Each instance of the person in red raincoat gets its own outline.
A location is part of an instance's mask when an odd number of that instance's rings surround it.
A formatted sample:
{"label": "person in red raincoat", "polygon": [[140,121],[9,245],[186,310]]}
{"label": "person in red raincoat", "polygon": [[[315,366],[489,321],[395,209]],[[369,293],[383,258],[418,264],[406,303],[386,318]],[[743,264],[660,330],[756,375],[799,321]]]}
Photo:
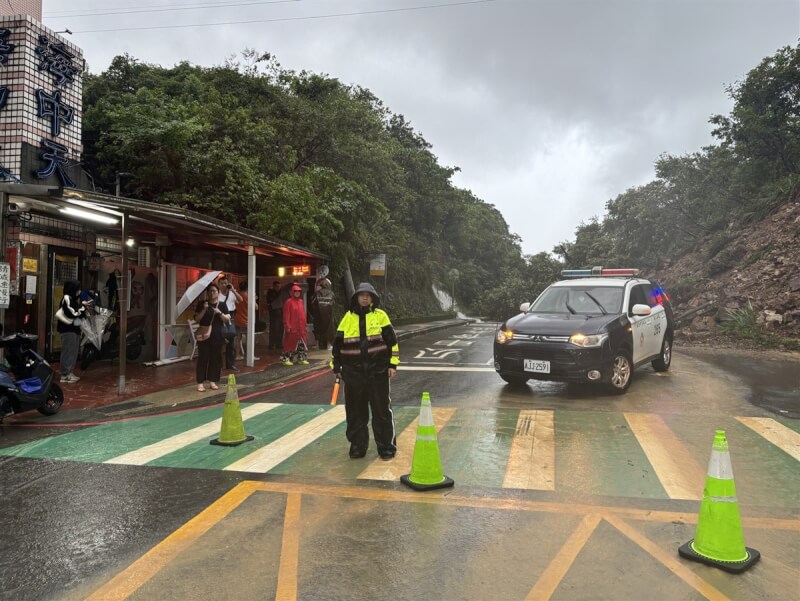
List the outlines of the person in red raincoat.
{"label": "person in red raincoat", "polygon": [[280,359],[283,365],[290,366],[296,363],[303,365],[309,364],[307,357],[307,321],[305,304],[302,298],[302,288],[297,284],[293,284],[290,290],[290,297],[283,304],[283,322],[284,326],[283,349]]}

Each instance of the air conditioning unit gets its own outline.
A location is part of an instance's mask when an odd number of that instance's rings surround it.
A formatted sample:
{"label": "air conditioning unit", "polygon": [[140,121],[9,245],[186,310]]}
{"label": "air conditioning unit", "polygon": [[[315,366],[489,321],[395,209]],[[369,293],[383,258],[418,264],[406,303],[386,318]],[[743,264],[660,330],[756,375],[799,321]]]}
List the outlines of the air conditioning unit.
{"label": "air conditioning unit", "polygon": [[138,265],[141,267],[151,267],[152,253],[153,249],[151,247],[139,246],[138,251]]}

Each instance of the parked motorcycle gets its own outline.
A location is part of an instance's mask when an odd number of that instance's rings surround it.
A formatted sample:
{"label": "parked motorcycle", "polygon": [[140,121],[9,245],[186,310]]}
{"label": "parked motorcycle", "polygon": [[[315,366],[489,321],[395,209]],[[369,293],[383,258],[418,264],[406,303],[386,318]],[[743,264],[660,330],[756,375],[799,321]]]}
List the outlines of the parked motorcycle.
{"label": "parked motorcycle", "polygon": [[[96,307],[83,319],[80,325],[83,336],[80,358],[80,368],[85,371],[95,360],[112,359],[119,358],[119,328],[113,311],[105,308]],[[125,355],[127,360],[134,361],[140,357],[146,342],[143,329],[139,327],[132,327],[126,334],[126,350]]]}
{"label": "parked motorcycle", "polygon": [[32,349],[39,336],[29,334],[19,333],[3,336],[0,327],[0,348],[4,349],[5,359],[8,366],[0,368],[0,423],[9,415],[35,409],[44,415],[54,415],[59,412],[64,400],[63,392],[55,380],[55,372],[47,361]]}

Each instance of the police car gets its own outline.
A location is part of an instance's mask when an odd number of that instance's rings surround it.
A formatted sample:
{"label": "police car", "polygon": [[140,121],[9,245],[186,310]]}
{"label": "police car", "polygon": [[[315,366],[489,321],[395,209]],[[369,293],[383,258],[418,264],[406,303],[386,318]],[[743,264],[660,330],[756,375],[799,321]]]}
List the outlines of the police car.
{"label": "police car", "polygon": [[497,329],[494,345],[494,367],[501,378],[510,384],[523,385],[530,379],[580,382],[605,384],[613,393],[623,393],[629,388],[634,369],[649,362],[656,371],[667,371],[671,364],[674,323],[670,302],[666,293],[655,281],[638,278],[638,269],[611,269],[596,267],[591,269],[562,271],[563,281],[556,282],[543,291],[534,302],[521,304],[522,313],[509,319]]}

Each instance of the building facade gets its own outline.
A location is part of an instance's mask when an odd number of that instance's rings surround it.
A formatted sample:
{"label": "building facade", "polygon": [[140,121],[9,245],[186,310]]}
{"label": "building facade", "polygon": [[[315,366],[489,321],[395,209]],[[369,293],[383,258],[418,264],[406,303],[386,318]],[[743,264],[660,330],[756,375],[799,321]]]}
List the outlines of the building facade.
{"label": "building facade", "polygon": [[[225,272],[235,283],[247,279],[254,294],[265,296],[267,285],[277,278],[286,283],[299,279],[307,281],[328,258],[307,248],[181,208],[96,193],[81,165],[82,148],[82,79],[85,67],[81,49],[41,24],[41,1],[0,0],[0,246],[5,256],[0,262],[0,322],[6,333],[23,331],[39,335],[39,351],[57,361],[61,343],[54,316],[66,280],[79,279],[84,289],[98,291],[104,307],[113,309],[123,341],[128,327],[143,329],[147,343],[144,358],[154,360],[180,359],[190,352],[187,319],[191,311],[176,312],[177,303],[189,285],[210,271]],[[124,390],[124,356],[120,360],[120,391]],[[265,319],[265,306],[261,315],[253,315],[252,324]]]}
{"label": "building facade", "polygon": [[29,15],[38,21],[42,21],[42,0],[8,0],[0,4],[0,16]]}

